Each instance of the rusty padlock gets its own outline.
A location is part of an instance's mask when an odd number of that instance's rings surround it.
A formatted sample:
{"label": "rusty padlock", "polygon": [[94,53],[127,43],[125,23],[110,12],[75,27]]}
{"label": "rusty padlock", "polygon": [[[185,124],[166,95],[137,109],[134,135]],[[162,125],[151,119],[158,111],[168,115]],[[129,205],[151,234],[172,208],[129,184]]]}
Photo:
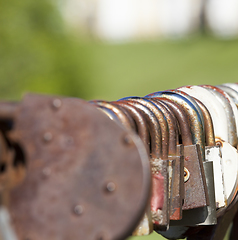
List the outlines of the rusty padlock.
{"label": "rusty padlock", "polygon": [[[206,161],[206,156],[204,160],[203,159],[203,164],[206,181],[207,186],[208,190],[209,206],[204,207],[203,210],[205,219],[201,222],[194,222],[195,225],[213,225],[217,223],[216,213],[215,194],[214,182],[213,171],[213,163],[210,161]],[[204,121],[204,130],[207,128],[207,130],[213,130],[213,127],[210,115],[206,108],[202,103],[180,90],[174,90],[179,94],[180,94],[186,98],[191,102],[190,106],[195,109],[195,108],[200,111],[197,112],[201,113]],[[207,131],[207,132],[203,131],[205,132],[205,137],[207,138],[207,142],[214,140],[215,139],[210,139],[215,135],[212,135],[213,131]],[[202,211],[198,209],[194,209],[188,213],[193,215],[198,216]],[[192,225],[192,221],[189,221],[188,224]],[[185,221],[185,225],[187,225]],[[193,133],[192,136],[194,136]],[[202,131],[201,134],[202,136]]]}
{"label": "rusty padlock", "polygon": [[[220,146],[221,156],[220,163],[221,167],[217,166],[216,169],[218,169],[218,173],[214,173],[218,176],[220,175],[220,171],[222,171],[222,178],[221,180],[224,187],[223,189],[224,190],[220,189],[220,198],[218,208],[224,209],[228,205],[229,205],[233,198],[236,190],[237,184],[237,150],[228,143],[229,139],[233,139],[228,135],[232,134],[228,128],[228,125],[225,110],[222,105],[212,93],[206,89],[199,86],[191,86],[182,89],[194,97],[198,98],[208,109],[212,119],[213,123],[216,142],[217,145]],[[224,195],[224,200],[222,201],[223,197],[221,196]],[[235,126],[231,127],[235,129]],[[230,111],[228,114],[231,115]],[[224,193],[221,192],[222,190]]]}
{"label": "rusty padlock", "polygon": [[[208,192],[209,198],[209,206],[207,206],[207,208],[208,214],[206,220],[202,223],[197,224],[200,225],[213,225],[217,224],[217,220],[216,207],[217,209],[215,193],[217,188],[220,187],[224,190],[224,186],[219,183],[217,187],[215,187],[214,178],[214,168],[214,162],[218,163],[220,167],[220,162],[217,161],[221,160],[221,154],[220,147],[216,146],[213,125],[211,117],[209,112],[205,106],[198,99],[194,99],[198,105],[202,112],[204,121],[205,129],[205,162],[203,163],[206,180],[207,186],[209,190]],[[219,180],[222,175],[222,171],[219,171]],[[194,215],[196,215],[196,210],[199,211],[197,210],[199,209],[194,209]],[[211,158],[211,154],[213,154],[213,157]],[[214,159],[214,155],[215,153],[215,157]]]}
{"label": "rusty padlock", "polygon": [[172,194],[172,184],[174,176],[174,169],[175,159],[171,158],[171,159],[168,158],[168,154],[169,148],[168,149],[169,143],[169,133],[168,124],[166,120],[165,116],[161,110],[157,107],[158,106],[149,99],[145,98],[134,97],[130,98],[129,99],[133,101],[139,102],[150,109],[154,114],[157,118],[160,125],[162,140],[162,150],[163,160],[167,159],[168,160],[169,168],[168,166],[169,182],[169,207],[170,205],[170,201]]}
{"label": "rusty padlock", "polygon": [[[185,137],[183,138],[184,150],[184,160],[185,172],[190,176],[190,180],[185,185],[185,198],[183,208],[185,210],[201,207],[207,206],[209,204],[208,197],[208,192],[204,174],[203,163],[205,153],[201,154],[205,147],[204,142],[203,131],[202,125],[200,117],[196,111],[192,109],[188,100],[182,96],[176,93],[170,92],[159,92],[148,95],[148,97],[164,97],[168,99],[170,103],[169,108],[171,104],[172,105],[171,101],[177,104],[173,104],[173,109],[171,108],[179,122],[181,133]],[[183,110],[183,107],[189,110],[190,112]],[[193,134],[193,138],[191,137],[191,133]],[[189,126],[190,126],[192,130],[191,132]],[[194,118],[195,115],[198,118]]]}
{"label": "rusty padlock", "polygon": [[[145,211],[150,194],[151,178],[147,153],[139,137],[116,124],[92,105],[82,100],[36,95],[28,95],[15,108],[13,115],[14,124],[8,135],[10,141],[20,144],[25,154],[27,166],[27,175],[23,182],[10,193],[9,211],[12,218],[12,223],[17,235],[18,239],[76,239],[80,238],[91,239],[107,238],[112,239],[124,239],[129,236],[138,223]],[[112,222],[110,215],[114,217]]]}
{"label": "rusty padlock", "polygon": [[[131,98],[132,100],[137,101],[141,103],[147,107],[154,113],[158,120],[160,124],[162,139],[163,139],[162,144],[162,151],[164,155],[163,159],[167,159],[169,164],[168,168],[169,180],[169,208],[170,206],[169,212],[171,209],[171,203],[173,196],[174,198],[173,187],[175,179],[175,178],[180,176],[180,174],[179,174],[175,176],[175,156],[177,151],[176,146],[177,148],[176,141],[176,133],[174,138],[173,139],[174,131],[173,134],[170,130],[169,132],[168,122],[164,113],[164,112],[166,112],[168,117],[168,113],[165,108],[163,113],[163,111],[157,106],[159,105],[152,101],[152,99],[147,98]],[[169,144],[170,146],[172,143],[172,149],[169,148]],[[171,153],[172,150],[172,154],[169,158],[169,152]],[[172,135],[170,136],[170,131],[171,133]],[[169,214],[171,215],[171,211]],[[175,199],[172,200],[176,200],[176,197]],[[164,156],[167,155],[167,157]]]}
{"label": "rusty padlock", "polygon": [[[205,156],[207,161],[213,161],[214,175],[215,192],[216,206],[218,208],[225,207],[227,204],[227,199],[226,192],[224,186],[224,180],[222,162],[222,154],[221,150],[220,145],[216,145],[215,139],[214,124],[219,121],[217,118],[213,118],[213,122],[211,115],[212,113],[214,117],[216,113],[219,113],[219,107],[216,112],[213,105],[217,106],[216,102],[212,102],[213,96],[209,96],[210,93],[205,89],[201,89],[201,87],[193,86],[187,86],[180,88],[182,91],[186,92],[195,98],[199,105],[200,99],[204,105],[207,109],[209,113],[205,115],[207,116],[207,124],[205,124],[206,139]],[[197,100],[199,97],[199,101]],[[212,121],[212,123],[208,122]],[[202,108],[202,106],[199,107]]]}
{"label": "rusty padlock", "polygon": [[182,207],[184,199],[184,160],[183,145],[179,144],[179,141],[177,121],[171,110],[165,104],[161,102],[156,99],[150,98],[150,102],[151,101],[156,104],[156,105],[163,113],[168,124],[169,136],[169,141],[168,158],[174,161],[174,165],[173,170],[171,188],[172,188],[171,192],[170,203],[170,220],[178,220],[182,218]]}
{"label": "rusty padlock", "polygon": [[[193,226],[199,224],[204,224],[209,225],[214,224],[216,223],[216,219],[215,210],[216,210],[214,198],[214,194],[213,173],[212,163],[207,163],[203,162],[203,164],[205,172],[206,181],[211,192],[211,199],[214,201],[212,206],[206,206],[201,208],[197,208],[189,210],[183,211],[183,219],[179,221],[171,221],[171,225],[175,226],[179,225],[186,226]],[[187,177],[189,176],[185,176],[185,178]],[[187,173],[189,174],[188,170]],[[185,171],[186,173],[186,168]]]}
{"label": "rusty padlock", "polygon": [[[225,110],[228,123],[227,127],[228,129],[228,142],[223,141],[223,139],[217,139],[217,144],[220,144],[222,151],[222,155],[224,178],[224,184],[227,194],[227,204],[229,205],[233,200],[238,190],[238,161],[237,144],[238,138],[237,140],[238,114],[237,109],[234,103],[230,97],[222,90],[216,87],[208,85],[201,85],[205,88],[209,90],[209,92],[213,94],[218,101],[217,105],[218,104],[222,104],[221,105]],[[232,165],[233,169],[230,169]],[[219,210],[222,212],[222,209]]]}
{"label": "rusty padlock", "polygon": [[169,186],[168,171],[167,173],[168,167],[168,161],[165,161],[167,156],[162,150],[162,135],[159,122],[156,117],[150,109],[139,102],[129,98],[120,100],[126,101],[130,104],[134,106],[141,111],[147,122],[151,138],[151,159],[150,159],[152,170],[152,192],[151,203],[152,219],[159,229],[164,230],[168,229],[169,223],[169,203],[168,198]]}

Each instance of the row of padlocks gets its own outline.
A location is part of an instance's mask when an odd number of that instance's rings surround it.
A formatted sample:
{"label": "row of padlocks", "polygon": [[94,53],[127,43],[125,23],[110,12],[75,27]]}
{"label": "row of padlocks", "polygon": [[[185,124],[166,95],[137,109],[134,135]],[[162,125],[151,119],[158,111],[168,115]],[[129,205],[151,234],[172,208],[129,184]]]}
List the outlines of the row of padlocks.
{"label": "row of padlocks", "polygon": [[[238,163],[237,145],[238,121],[238,84],[232,83],[214,87],[209,85],[195,86],[187,86],[172,90],[152,93],[144,97],[130,97],[111,102],[95,100],[87,102],[82,99],[28,94],[19,102],[0,102],[0,239],[7,240],[33,239],[68,240],[80,239],[91,240],[121,240],[133,235],[137,236],[148,235],[154,230],[169,239],[186,238],[193,239],[203,239],[193,237],[202,231],[208,239],[221,240],[238,209],[237,198],[238,181],[237,177]],[[207,232],[215,226],[220,229],[217,234]]]}
{"label": "row of padlocks", "polygon": [[234,199],[237,192],[237,186],[238,155],[237,151],[238,115],[237,107],[238,99],[238,84],[231,83],[217,86],[204,85],[198,86],[185,86],[177,89],[152,93],[144,97],[127,97],[114,102],[98,101],[90,101],[95,105],[111,119],[121,124],[130,131],[135,131],[140,137],[146,148],[150,160],[152,177],[152,193],[150,202],[143,218],[132,234],[136,236],[147,235],[155,230],[167,238],[178,238],[185,237],[189,227],[204,225],[217,225],[217,217],[221,216]]}

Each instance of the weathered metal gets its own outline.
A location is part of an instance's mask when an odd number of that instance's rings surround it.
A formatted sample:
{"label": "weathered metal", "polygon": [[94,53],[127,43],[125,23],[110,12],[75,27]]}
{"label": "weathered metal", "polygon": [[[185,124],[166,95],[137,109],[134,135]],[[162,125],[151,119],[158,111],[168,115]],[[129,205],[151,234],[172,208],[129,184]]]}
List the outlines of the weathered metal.
{"label": "weathered metal", "polygon": [[198,99],[206,106],[212,118],[214,128],[215,136],[215,137],[220,138],[227,142],[228,142],[228,125],[227,121],[226,113],[222,106],[221,105],[217,100],[213,94],[206,89],[201,87],[202,86],[186,86],[179,88],[179,89],[189,94],[189,95]]}
{"label": "weathered metal", "polygon": [[168,229],[169,221],[169,204],[168,193],[169,189],[168,168],[168,156],[163,152],[162,147],[162,135],[159,120],[151,110],[146,106],[140,102],[135,99],[123,99],[119,101],[127,101],[127,103],[132,105],[139,109],[143,115],[147,122],[148,128],[150,133],[151,141],[151,156],[150,161],[152,169],[152,190],[151,203],[152,219],[159,229],[164,230]]}
{"label": "weathered metal", "polygon": [[117,104],[126,109],[130,115],[134,120],[136,124],[137,133],[144,144],[148,154],[150,154],[150,150],[149,148],[150,142],[150,138],[149,131],[147,126],[145,117],[141,114],[140,110],[139,110],[135,107],[127,103],[129,102],[125,101],[117,101],[112,103]]}
{"label": "weathered metal", "polygon": [[175,116],[174,116],[173,112],[168,110],[169,108],[164,104],[156,99],[150,98],[150,101],[154,102],[158,108],[162,111],[165,117],[168,124],[169,138],[169,143],[168,158],[174,161],[173,173],[173,177],[171,180],[171,186],[170,209],[170,220],[178,220],[182,218],[182,208],[184,197],[184,154],[183,145],[178,143],[179,136],[178,135],[179,130],[177,125]]}
{"label": "weathered metal", "polygon": [[188,96],[184,96],[184,94],[178,91],[173,90],[169,90],[169,91],[158,92],[149,94],[148,97],[164,97],[173,101],[181,106],[186,113],[187,116],[189,120],[189,124],[194,141],[198,144],[201,150],[201,155],[203,159],[205,158],[205,154],[204,135],[203,129],[204,123],[203,119],[202,114],[199,113],[198,108],[198,107],[194,105],[197,103],[192,102],[191,99],[188,99]]}
{"label": "weathered metal", "polygon": [[216,87],[220,88],[221,89],[227,93],[232,99],[238,108],[238,92],[230,86],[224,85],[217,85]]}
{"label": "weathered metal", "polygon": [[[214,177],[213,162],[219,160],[220,160],[220,151],[219,147],[216,146],[214,133],[212,121],[209,112],[205,106],[198,99],[194,99],[201,110],[201,111],[203,115],[205,130],[205,137],[206,141],[205,152],[205,157],[206,159],[204,163],[203,161],[204,171],[208,190],[209,200],[209,206],[207,206],[208,215],[204,222],[199,225],[213,225],[217,223],[216,205],[215,190]],[[212,151],[217,153],[216,158],[209,161],[208,157],[206,156]],[[224,186],[222,186],[218,185],[224,190]],[[222,177],[222,173],[220,170],[220,174]],[[224,196],[223,194],[223,198],[224,200]]]}
{"label": "weathered metal", "polygon": [[[14,120],[14,127],[9,133],[9,139],[13,142],[20,142],[27,161],[27,174],[22,184],[11,192],[9,207],[12,219],[12,223],[19,239],[77,239],[82,237],[86,239],[123,239],[130,235],[144,213],[150,194],[151,179],[147,154],[143,145],[137,136],[121,128],[89,103],[81,100],[32,95],[27,95],[18,107]],[[57,99],[61,104],[55,107],[53,103]]]}
{"label": "weathered metal", "polygon": [[200,85],[203,87],[209,90],[217,99],[217,104],[221,104],[226,113],[227,120],[228,124],[228,141],[232,146],[237,147],[237,142],[238,144],[237,137],[238,118],[238,114],[237,109],[234,103],[230,97],[222,90],[214,86],[208,85]]}
{"label": "weathered metal", "polygon": [[[179,89],[188,93],[192,96],[198,98],[207,108],[211,116],[213,122],[216,144],[220,147],[221,155],[217,160],[221,166],[215,166],[216,170],[215,175],[218,176],[220,175],[220,171],[222,171],[222,180],[217,180],[223,182],[224,188],[224,201],[220,197],[218,208],[224,207],[230,204],[234,197],[236,193],[237,189],[237,164],[238,162],[237,157],[237,153],[236,149],[229,144],[228,140],[232,138],[229,136],[230,132],[228,129],[228,120],[227,115],[222,105],[218,100],[211,92],[206,89],[199,86],[188,86]],[[224,209],[219,209],[218,214],[221,211]],[[220,188],[220,192],[222,191]]]}
{"label": "weathered metal", "polygon": [[[175,101],[173,103],[173,94],[167,98],[163,98],[163,102],[168,103],[174,114],[178,120],[181,129],[182,140],[184,147],[184,160],[185,158],[184,166],[195,176],[191,176],[190,180],[185,183],[185,198],[183,208],[183,210],[206,206],[209,204],[208,199],[208,193],[204,173],[202,162],[202,158],[199,146],[195,140],[200,139],[201,142],[202,136],[198,137],[198,133],[196,133],[196,137],[192,138],[192,131],[190,132],[189,126],[190,126],[200,120],[196,120],[191,123],[181,105]],[[155,93],[149,96],[155,97],[158,95]],[[196,129],[201,127],[194,126],[192,129]],[[203,134],[203,130],[202,128],[200,134]],[[158,97],[162,96],[159,92]],[[185,129],[185,132],[182,132],[183,129]]]}

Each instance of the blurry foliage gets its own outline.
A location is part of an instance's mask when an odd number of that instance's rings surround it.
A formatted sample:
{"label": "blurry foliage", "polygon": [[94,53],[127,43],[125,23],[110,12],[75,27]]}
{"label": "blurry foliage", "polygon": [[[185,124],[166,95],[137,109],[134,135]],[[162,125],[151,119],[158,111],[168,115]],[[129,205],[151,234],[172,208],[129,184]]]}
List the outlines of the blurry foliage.
{"label": "blurry foliage", "polygon": [[78,40],[72,37],[66,30],[60,15],[55,7],[47,0],[36,1],[32,0],[14,0],[10,1],[0,0],[0,94],[0,98],[5,98],[18,99],[22,93],[31,91],[36,92],[49,93],[85,97],[86,81],[85,71],[86,65],[86,57],[83,49]]}

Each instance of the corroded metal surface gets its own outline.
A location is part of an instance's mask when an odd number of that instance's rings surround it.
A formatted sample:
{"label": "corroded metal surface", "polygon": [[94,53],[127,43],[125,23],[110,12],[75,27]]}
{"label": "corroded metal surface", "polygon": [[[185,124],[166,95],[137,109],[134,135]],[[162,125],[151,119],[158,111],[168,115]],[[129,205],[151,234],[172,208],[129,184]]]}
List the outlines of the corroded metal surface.
{"label": "corroded metal surface", "polygon": [[184,112],[180,106],[170,100],[162,98],[158,98],[166,104],[171,108],[179,123],[180,130],[182,139],[182,142],[184,146],[184,165],[189,171],[191,175],[188,181],[184,183],[185,189],[185,195],[184,199],[183,210],[192,209],[198,207],[208,206],[208,192],[205,179],[204,171],[202,163],[202,158],[199,146],[192,143],[192,135],[189,129],[187,122],[186,116]]}
{"label": "corroded metal surface", "polygon": [[149,155],[150,149],[149,151],[150,142],[150,138],[148,129],[145,118],[143,116],[137,108],[127,103],[127,101],[118,101],[120,102],[115,102],[113,103],[118,104],[124,108],[127,109],[128,112],[134,120],[136,124],[137,130],[137,132],[145,146],[146,149]]}
{"label": "corroded metal surface", "polygon": [[227,94],[222,90],[216,87],[209,85],[203,85],[201,86],[209,90],[217,99],[217,104],[220,103],[225,111],[226,113],[227,120],[228,124],[228,141],[232,146],[237,147],[237,129],[236,122],[237,110],[236,108],[234,112],[231,105],[231,100]]}
{"label": "corroded metal surface", "polygon": [[200,149],[202,158],[203,160],[205,157],[205,149],[204,140],[203,123],[203,119],[201,115],[199,113],[197,109],[192,102],[191,102],[185,97],[183,95],[173,91],[165,91],[161,92],[153,93],[147,96],[150,97],[163,97],[171,100],[177,104],[183,109],[187,116],[188,117],[187,122],[189,121],[189,126],[191,130],[193,142],[195,144],[199,144]]}
{"label": "corroded metal surface", "polygon": [[154,102],[158,108],[162,111],[168,124],[169,140],[168,147],[169,145],[168,153],[169,159],[173,161],[171,164],[173,164],[172,175],[170,181],[170,187],[171,191],[170,198],[170,220],[178,220],[182,218],[182,206],[184,198],[184,190],[182,190],[184,187],[184,160],[183,145],[177,145],[178,141],[178,131],[175,117],[172,112],[173,111],[168,111],[164,104],[157,99],[150,98],[150,101]]}
{"label": "corroded metal surface", "polygon": [[[92,239],[123,239],[131,233],[144,213],[150,194],[151,179],[147,154],[140,140],[134,135],[122,129],[94,107],[82,100],[65,99],[33,95],[27,95],[21,104],[16,119],[14,129],[11,135],[11,140],[20,142],[27,158],[27,175],[23,183],[11,193],[11,201],[9,207],[13,224],[19,239],[63,239]],[[61,104],[54,104],[56,101]]]}

